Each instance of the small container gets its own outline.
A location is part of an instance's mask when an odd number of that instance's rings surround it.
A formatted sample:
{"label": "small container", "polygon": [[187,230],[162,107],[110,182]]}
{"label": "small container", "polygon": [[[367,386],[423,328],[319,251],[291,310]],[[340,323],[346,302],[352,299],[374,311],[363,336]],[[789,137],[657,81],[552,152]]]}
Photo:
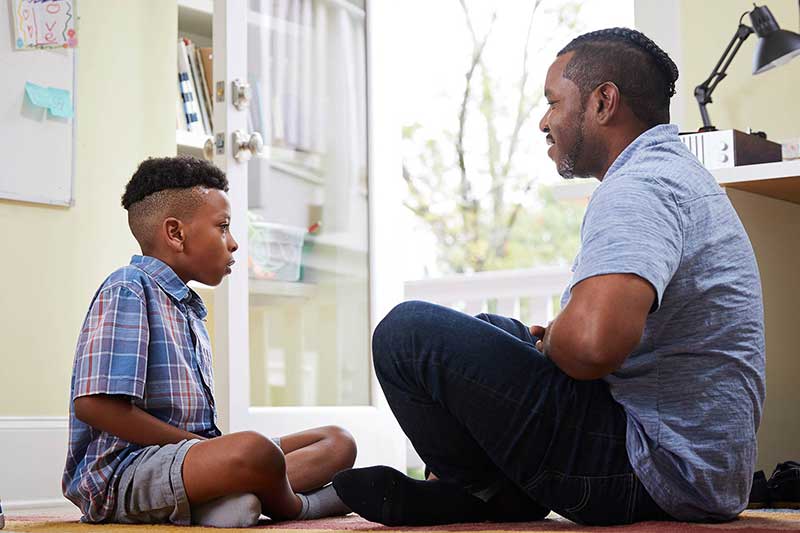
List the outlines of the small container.
{"label": "small container", "polygon": [[250,277],[257,279],[267,279],[293,282],[300,280],[303,242],[308,230],[303,228],[264,222],[250,222],[249,241],[249,267]]}

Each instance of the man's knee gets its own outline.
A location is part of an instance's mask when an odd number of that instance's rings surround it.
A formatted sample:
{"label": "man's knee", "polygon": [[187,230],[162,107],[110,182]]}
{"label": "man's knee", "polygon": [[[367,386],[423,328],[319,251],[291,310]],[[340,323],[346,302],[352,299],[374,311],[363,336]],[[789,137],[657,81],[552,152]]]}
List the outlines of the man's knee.
{"label": "man's knee", "polygon": [[395,306],[380,322],[373,333],[372,346],[373,357],[376,373],[380,373],[388,368],[386,365],[392,361],[397,350],[403,347],[405,341],[418,330],[427,313],[426,313],[434,304],[421,301],[406,301]]}

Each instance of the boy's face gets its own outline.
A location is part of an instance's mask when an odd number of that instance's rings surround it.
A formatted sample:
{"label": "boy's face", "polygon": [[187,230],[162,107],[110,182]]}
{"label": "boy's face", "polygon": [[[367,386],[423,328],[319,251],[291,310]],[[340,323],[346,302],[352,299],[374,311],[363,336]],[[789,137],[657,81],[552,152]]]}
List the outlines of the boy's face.
{"label": "boy's face", "polygon": [[233,254],[238,248],[238,244],[229,230],[231,211],[230,204],[226,193],[217,189],[209,189],[204,192],[205,200],[185,227],[186,231],[184,245],[184,261],[183,270],[188,278],[212,286],[218,285],[226,274],[230,274],[234,262]]}

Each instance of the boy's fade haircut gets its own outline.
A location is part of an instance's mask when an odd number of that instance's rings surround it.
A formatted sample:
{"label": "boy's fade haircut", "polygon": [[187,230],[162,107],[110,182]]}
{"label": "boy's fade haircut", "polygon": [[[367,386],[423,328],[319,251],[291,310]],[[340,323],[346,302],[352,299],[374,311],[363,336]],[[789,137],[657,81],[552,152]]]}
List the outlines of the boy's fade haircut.
{"label": "boy's fade haircut", "polygon": [[228,192],[228,181],[223,171],[209,162],[189,156],[149,158],[141,163],[126,186],[121,202],[123,207],[128,211],[129,227],[145,254],[153,245],[153,238],[164,219],[170,217],[186,220],[192,216],[194,212],[204,201],[204,190],[213,189]]}
{"label": "boy's fade haircut", "polygon": [[649,127],[670,122],[669,101],[675,93],[675,84],[679,75],[678,68],[672,60],[656,43],[640,32],[629,28],[616,27],[586,33],[575,38],[556,55],[560,56],[570,52],[575,52],[564,70],[563,77],[572,81],[579,88],[584,107],[590,93],[601,84],[609,81],[616,84],[624,100],[636,116]]}

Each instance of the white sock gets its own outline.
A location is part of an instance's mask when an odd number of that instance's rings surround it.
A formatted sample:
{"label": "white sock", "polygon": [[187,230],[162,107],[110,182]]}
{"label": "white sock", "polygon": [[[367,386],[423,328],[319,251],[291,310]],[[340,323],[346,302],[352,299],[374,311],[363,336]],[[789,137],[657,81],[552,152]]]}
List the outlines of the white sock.
{"label": "white sock", "polygon": [[308,520],[322,518],[332,516],[342,516],[352,512],[338,496],[331,483],[322,488],[303,494],[298,494],[303,506],[296,520]]}
{"label": "white sock", "polygon": [[226,496],[219,498],[191,507],[191,520],[192,524],[214,527],[227,528],[233,528],[250,527],[258,524],[261,513],[261,502],[254,494],[245,493]]}

